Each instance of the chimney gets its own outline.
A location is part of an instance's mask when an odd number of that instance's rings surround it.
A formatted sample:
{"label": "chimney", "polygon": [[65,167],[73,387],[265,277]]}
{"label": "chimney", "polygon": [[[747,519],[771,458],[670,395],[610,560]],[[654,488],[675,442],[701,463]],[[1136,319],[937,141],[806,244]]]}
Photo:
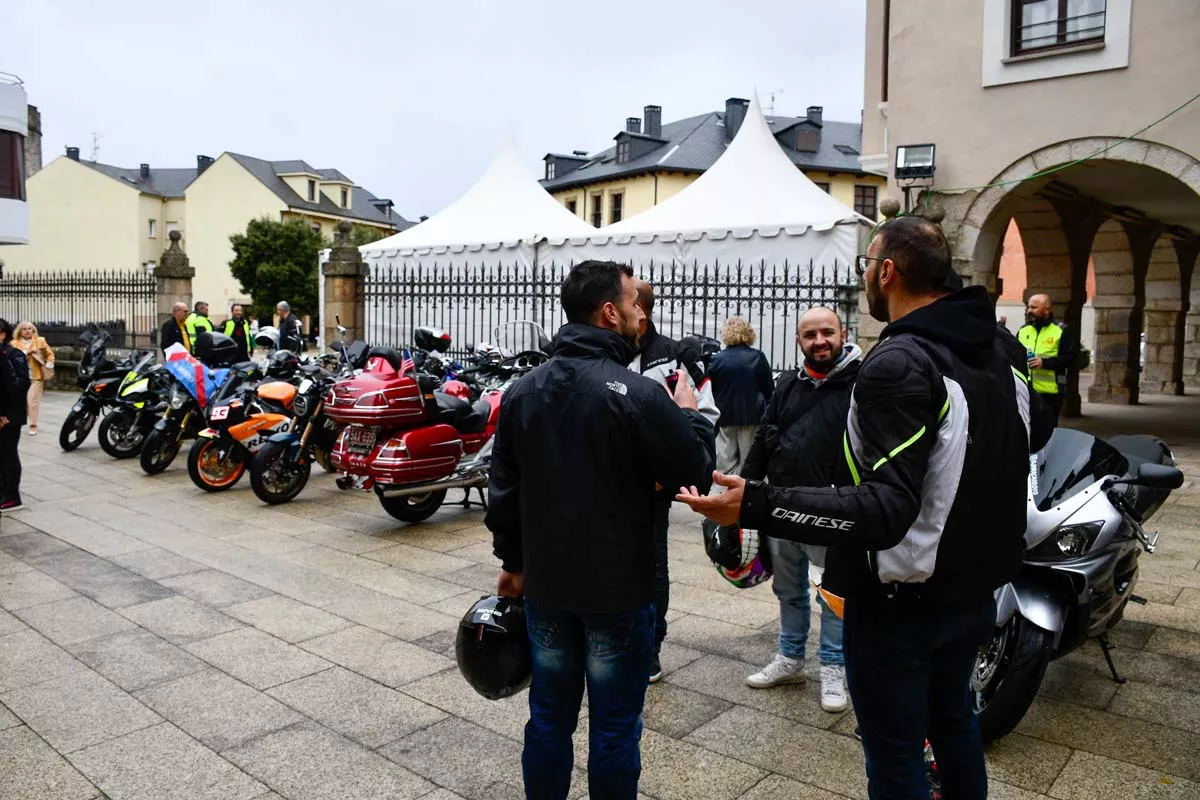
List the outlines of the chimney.
{"label": "chimney", "polygon": [[626,120],[626,132],[637,133],[641,133],[641,119],[637,117],[628,117]]}
{"label": "chimney", "polygon": [[648,105],[644,107],[644,133],[648,136],[661,139],[662,131],[661,115],[662,111],[661,106],[653,105]]}
{"label": "chimney", "polygon": [[575,156],[585,157],[588,156],[588,152],[580,150],[575,150],[571,153]]}
{"label": "chimney", "polygon": [[144,180],[150,178],[150,166],[146,163],[141,163],[139,170],[140,177]]}
{"label": "chimney", "polygon": [[201,175],[213,162],[215,160],[211,157],[204,155],[197,155],[196,159],[197,163],[197,176]]}
{"label": "chimney", "polygon": [[28,105],[27,110],[27,124],[28,134],[25,141],[25,150],[26,178],[30,177],[42,168],[42,142],[41,115],[36,106]]}
{"label": "chimney", "polygon": [[737,134],[745,118],[749,102],[746,98],[727,98],[725,105],[725,136],[727,141],[731,141]]}
{"label": "chimney", "polygon": [[72,160],[79,161],[80,159],[80,149],[77,147],[66,147],[66,156]]}
{"label": "chimney", "polygon": [[819,126],[822,126],[823,106],[809,106],[807,109],[807,119],[811,122]]}

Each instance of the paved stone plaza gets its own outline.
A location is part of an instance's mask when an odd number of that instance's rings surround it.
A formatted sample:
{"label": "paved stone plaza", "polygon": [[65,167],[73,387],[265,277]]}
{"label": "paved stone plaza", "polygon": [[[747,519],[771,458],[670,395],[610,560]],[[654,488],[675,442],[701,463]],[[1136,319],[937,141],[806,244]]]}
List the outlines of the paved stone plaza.
{"label": "paved stone plaza", "polygon": [[[221,496],[206,495],[191,484],[182,455],[165,475],[147,477],[134,461],[114,462],[92,438],[75,454],[60,451],[56,432],[73,396],[47,396],[41,435],[23,438],[25,510],[4,516],[0,532],[0,799],[17,800],[314,798],[499,800],[522,797],[519,757],[526,698],[491,703],[475,695],[454,669],[453,642],[457,620],[476,597],[493,589],[498,570],[479,509],[448,508],[422,526],[398,524],[367,494],[338,492],[331,477],[318,471],[300,500],[278,508],[263,507],[244,482]],[[853,714],[828,715],[819,708],[815,675],[806,686],[754,692],[742,681],[773,654],[778,611],[769,587],[739,592],[722,581],[705,558],[694,517],[678,509],[671,535],[672,608],[663,682],[650,688],[645,716],[643,794],[661,800],[831,800],[867,796]],[[1000,800],[1200,797],[1200,491],[1191,479],[1153,522],[1163,533],[1158,554],[1144,558],[1139,592],[1149,604],[1132,607],[1114,634],[1118,664],[1131,680],[1120,687],[1109,680],[1099,648],[1092,645],[1050,666],[1043,693],[1018,731],[989,750],[992,796]],[[1195,433],[1170,441],[1189,476],[1200,466],[1196,401],[1159,400],[1143,409],[1099,409],[1087,423],[1110,433],[1136,426],[1166,434],[1185,419]],[[586,795],[587,719],[576,736],[578,772],[574,796]]]}

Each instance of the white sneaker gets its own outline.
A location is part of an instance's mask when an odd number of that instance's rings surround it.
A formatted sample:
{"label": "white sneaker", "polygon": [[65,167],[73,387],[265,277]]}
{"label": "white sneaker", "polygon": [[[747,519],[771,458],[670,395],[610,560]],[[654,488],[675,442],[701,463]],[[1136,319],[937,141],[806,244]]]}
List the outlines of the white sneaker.
{"label": "white sneaker", "polygon": [[845,666],[833,665],[821,665],[820,670],[821,692],[821,707],[827,712],[836,713],[844,711],[848,706],[848,699],[845,684]]}
{"label": "white sneaker", "polygon": [[768,688],[782,684],[795,684],[805,682],[804,659],[793,659],[777,653],[772,661],[760,671],[747,677],[746,684],[752,688]]}

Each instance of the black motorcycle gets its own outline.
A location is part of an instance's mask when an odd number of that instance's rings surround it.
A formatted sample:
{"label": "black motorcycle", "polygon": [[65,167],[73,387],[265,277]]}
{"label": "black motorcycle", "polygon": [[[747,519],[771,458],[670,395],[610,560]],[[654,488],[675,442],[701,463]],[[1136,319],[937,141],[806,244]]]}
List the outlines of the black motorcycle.
{"label": "black motorcycle", "polygon": [[107,357],[106,347],[111,337],[107,332],[93,325],[79,337],[79,342],[85,349],[78,368],[77,384],[83,390],[64,421],[59,436],[59,444],[63,450],[69,452],[78,448],[87,438],[99,417],[115,405],[118,391],[124,377],[146,353],[140,351],[120,362],[114,362]]}
{"label": "black motorcycle", "polygon": [[162,365],[154,363],[154,353],[145,353],[118,383],[112,403],[112,410],[101,421],[98,430],[98,436],[102,449],[112,458],[125,459],[137,456],[141,451],[147,435],[152,431],[155,421],[165,406],[172,380]]}

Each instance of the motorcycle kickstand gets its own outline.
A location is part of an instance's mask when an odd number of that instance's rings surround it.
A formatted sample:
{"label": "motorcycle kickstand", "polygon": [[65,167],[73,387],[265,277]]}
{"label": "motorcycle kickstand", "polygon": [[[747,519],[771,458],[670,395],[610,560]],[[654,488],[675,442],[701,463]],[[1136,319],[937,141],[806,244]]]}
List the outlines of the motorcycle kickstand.
{"label": "motorcycle kickstand", "polygon": [[1098,640],[1107,664],[1111,673],[1113,682],[1122,685],[1127,682],[1127,678],[1121,676],[1118,672],[1110,652],[1115,649],[1109,640],[1107,634],[1103,634]]}
{"label": "motorcycle kickstand", "polygon": [[485,495],[482,487],[475,487],[479,495],[480,499],[479,503],[483,508],[485,512],[488,510],[488,502]]}

